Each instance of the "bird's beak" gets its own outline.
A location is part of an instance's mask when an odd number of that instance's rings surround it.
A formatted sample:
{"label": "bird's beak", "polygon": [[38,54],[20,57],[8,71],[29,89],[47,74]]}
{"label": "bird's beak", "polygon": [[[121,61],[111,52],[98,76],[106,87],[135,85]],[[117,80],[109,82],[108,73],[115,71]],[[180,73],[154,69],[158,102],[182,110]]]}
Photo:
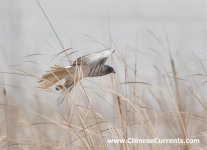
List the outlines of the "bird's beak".
{"label": "bird's beak", "polygon": [[114,69],[112,73],[114,73],[115,75],[116,71],[115,73]]}
{"label": "bird's beak", "polygon": [[112,50],[112,54],[113,53],[117,50]]}

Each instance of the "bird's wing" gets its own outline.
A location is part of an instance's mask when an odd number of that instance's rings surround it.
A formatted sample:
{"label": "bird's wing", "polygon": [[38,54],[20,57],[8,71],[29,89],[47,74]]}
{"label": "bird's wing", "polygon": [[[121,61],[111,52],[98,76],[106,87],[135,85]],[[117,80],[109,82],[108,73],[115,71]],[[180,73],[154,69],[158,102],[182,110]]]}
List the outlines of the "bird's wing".
{"label": "bird's wing", "polygon": [[63,67],[61,67],[57,65],[56,65],[52,67],[47,71],[47,73],[42,76],[39,81],[39,88],[45,89],[48,88],[64,78],[69,75],[74,73],[75,70],[73,66]]}
{"label": "bird's wing", "polygon": [[101,70],[104,65],[104,64],[109,56],[114,52],[115,52],[115,50],[109,49],[107,50],[105,50],[97,52],[80,57],[74,61],[73,65],[89,65],[90,69],[91,69],[90,73],[93,74],[93,73],[98,71]]}

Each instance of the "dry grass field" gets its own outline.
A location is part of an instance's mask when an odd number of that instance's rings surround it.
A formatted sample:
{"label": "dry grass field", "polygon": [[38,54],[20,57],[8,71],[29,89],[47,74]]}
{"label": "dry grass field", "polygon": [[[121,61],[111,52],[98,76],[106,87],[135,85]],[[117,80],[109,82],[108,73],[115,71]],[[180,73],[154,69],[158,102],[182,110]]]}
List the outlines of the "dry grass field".
{"label": "dry grass field", "polygon": [[[196,58],[194,62],[189,62],[190,66],[185,66],[190,60],[184,60],[174,59],[172,54],[162,60],[164,63],[159,64],[154,63],[152,72],[154,76],[151,80],[141,76],[141,72],[136,61],[129,66],[117,46],[117,52],[109,62],[115,67],[117,73],[114,75],[110,75],[93,79],[86,78],[74,88],[71,93],[65,94],[65,100],[62,105],[57,105],[56,101],[60,95],[53,87],[49,90],[44,91],[35,87],[29,96],[25,94],[27,89],[21,88],[22,83],[19,85],[9,85],[5,83],[1,85],[1,122],[0,143],[1,149],[85,149],[158,149],[206,149],[206,110],[206,76],[205,63]],[[179,138],[186,139],[191,138],[200,140],[200,144],[132,144],[128,143],[111,144],[107,142],[107,139],[126,139],[129,138],[137,138],[141,139],[146,138],[168,138],[175,139]],[[37,75],[18,69],[16,72],[1,72],[17,79],[21,76],[27,82],[37,82]],[[21,101],[27,99],[29,101]],[[163,57],[159,56],[160,60]],[[186,64],[179,64],[183,62]]]}

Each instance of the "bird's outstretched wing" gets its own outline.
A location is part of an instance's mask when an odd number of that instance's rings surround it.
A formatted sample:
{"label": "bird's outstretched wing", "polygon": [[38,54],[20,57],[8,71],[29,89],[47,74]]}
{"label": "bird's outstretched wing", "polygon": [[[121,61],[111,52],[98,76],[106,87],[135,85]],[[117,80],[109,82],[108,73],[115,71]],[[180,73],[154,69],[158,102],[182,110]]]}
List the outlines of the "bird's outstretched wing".
{"label": "bird's outstretched wing", "polygon": [[89,76],[94,74],[95,72],[99,72],[103,67],[108,57],[114,52],[115,52],[115,50],[109,49],[108,50],[104,50],[97,52],[95,52],[91,54],[85,55],[81,57],[80,57],[74,61],[73,65],[89,65],[90,69],[90,71]]}
{"label": "bird's outstretched wing", "polygon": [[64,78],[70,74],[73,74],[75,69],[73,69],[75,68],[71,66],[65,67],[61,67],[57,65],[56,65],[52,67],[47,71],[47,73],[42,76],[39,81],[39,88],[45,89],[48,88]]}

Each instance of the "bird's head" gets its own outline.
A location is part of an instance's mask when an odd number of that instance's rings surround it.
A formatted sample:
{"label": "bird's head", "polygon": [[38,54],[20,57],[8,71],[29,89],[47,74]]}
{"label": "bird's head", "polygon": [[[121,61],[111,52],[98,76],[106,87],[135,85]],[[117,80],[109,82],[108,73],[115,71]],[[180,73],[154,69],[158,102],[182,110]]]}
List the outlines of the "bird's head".
{"label": "bird's head", "polygon": [[103,75],[106,75],[111,73],[115,73],[115,71],[113,67],[106,65],[104,65],[102,72]]}

